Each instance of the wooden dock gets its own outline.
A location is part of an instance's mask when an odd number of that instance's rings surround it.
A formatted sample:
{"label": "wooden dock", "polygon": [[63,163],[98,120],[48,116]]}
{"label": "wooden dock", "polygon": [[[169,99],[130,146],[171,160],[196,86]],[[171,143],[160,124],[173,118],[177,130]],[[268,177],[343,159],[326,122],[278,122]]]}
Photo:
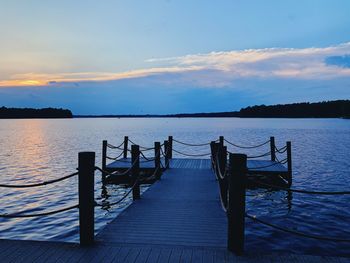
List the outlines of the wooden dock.
{"label": "wooden dock", "polygon": [[162,263],[167,262],[308,262],[348,262],[346,258],[280,254],[276,253],[264,254],[258,254],[248,250],[244,256],[238,257],[227,250],[227,217],[221,208],[218,185],[212,170],[210,160],[173,159],[170,164],[171,168],[165,171],[161,179],[155,183],[143,194],[141,199],[134,202],[97,234],[95,244],[91,246],[82,246],[78,244],[55,242],[0,240],[0,262],[136,262]]}

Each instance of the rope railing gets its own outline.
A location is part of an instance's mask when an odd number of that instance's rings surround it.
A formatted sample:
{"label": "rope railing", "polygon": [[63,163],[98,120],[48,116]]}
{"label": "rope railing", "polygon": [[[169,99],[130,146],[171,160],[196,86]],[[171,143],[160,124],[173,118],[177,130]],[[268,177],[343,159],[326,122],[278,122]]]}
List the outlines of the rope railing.
{"label": "rope railing", "polygon": [[61,181],[62,181],[77,175],[79,174],[79,172],[75,172],[75,173],[70,174],[66,176],[60,178],[47,181],[41,182],[42,183],[26,184],[19,184],[15,185],[9,184],[0,184],[0,187],[5,188],[24,188],[37,187],[47,185]]}
{"label": "rope railing", "polygon": [[[227,213],[227,209],[228,199],[227,201],[228,194],[227,189],[228,191],[227,184],[227,171],[225,167],[225,170],[224,175],[222,175],[221,170],[220,163],[219,159],[218,152],[217,153],[214,162],[214,172],[218,181],[219,188],[220,198],[221,205],[224,212]],[[225,181],[226,179],[226,183]]]}
{"label": "rope railing", "polygon": [[[130,195],[133,190],[141,180],[141,175],[139,174],[131,188],[122,196],[119,200],[112,203],[100,204],[95,201],[95,204],[93,205],[101,207],[110,206],[116,205],[120,203]],[[154,178],[157,174],[160,168],[161,167],[157,167],[151,176],[147,177],[148,180],[150,180],[150,178]]]}
{"label": "rope railing", "polygon": [[224,139],[224,141],[233,146],[239,148],[245,149],[249,149],[258,148],[263,146],[269,143],[270,141],[271,140],[267,140],[267,141],[257,145],[251,146],[246,146],[238,145],[234,143],[229,141],[226,139]]}
{"label": "rope railing", "polygon": [[285,146],[278,149],[277,147],[275,147],[275,151],[281,154],[287,151],[287,146]]}
{"label": "rope railing", "polygon": [[172,149],[173,151],[179,154],[186,156],[194,157],[207,156],[211,155],[211,153],[198,154],[194,154],[184,153],[174,149]]}
{"label": "rope railing", "polygon": [[210,145],[210,142],[208,143],[195,144],[184,142],[174,139],[173,140],[173,141],[183,145],[195,147],[206,146]]}
{"label": "rope railing", "polygon": [[113,145],[109,143],[107,143],[107,147],[113,149],[118,149],[122,150],[124,149],[120,147],[124,145],[124,143],[123,141],[120,145],[116,146]]}
{"label": "rope railing", "polygon": [[247,156],[247,159],[254,159],[263,157],[268,156],[272,155],[271,154],[270,150],[269,152],[264,153],[264,154],[252,156]]}
{"label": "rope railing", "polygon": [[349,195],[350,193],[350,191],[312,191],[300,189],[286,188],[288,187],[279,186],[270,184],[255,180],[251,178],[247,178],[250,180],[258,184],[275,189],[293,192],[298,193],[308,194],[325,195]]}
{"label": "rope railing", "polygon": [[3,218],[23,218],[36,217],[47,216],[63,212],[67,211],[72,209],[79,208],[79,205],[73,205],[75,206],[71,206],[64,208],[52,211],[40,213],[32,214],[27,214],[27,211],[21,211],[16,213],[10,214],[0,214],[0,217]]}
{"label": "rope railing", "polygon": [[117,161],[124,153],[125,152],[121,152],[118,156],[114,157],[112,157],[106,156],[106,159],[113,160]]}
{"label": "rope railing", "polygon": [[109,172],[97,166],[95,166],[95,170],[97,170],[105,174],[106,175],[116,175],[121,176],[126,175],[133,169],[136,164],[138,160],[136,158],[135,160],[129,168],[123,172],[113,171],[114,172]]}
{"label": "rope railing", "polygon": [[256,222],[258,222],[262,224],[279,230],[285,232],[299,236],[309,238],[320,240],[332,241],[341,242],[350,242],[350,239],[346,239],[333,237],[316,235],[305,233],[297,231],[272,224],[268,222],[257,218],[256,216],[250,215],[246,213],[245,216],[250,219]]}

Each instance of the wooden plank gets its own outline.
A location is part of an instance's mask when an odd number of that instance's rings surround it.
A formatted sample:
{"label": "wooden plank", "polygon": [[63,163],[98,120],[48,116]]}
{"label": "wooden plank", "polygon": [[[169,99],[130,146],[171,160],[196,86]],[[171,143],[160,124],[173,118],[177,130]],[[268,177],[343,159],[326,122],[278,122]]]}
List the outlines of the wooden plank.
{"label": "wooden plank", "polygon": [[175,169],[174,168],[166,171],[163,175],[162,179],[151,186],[149,190],[145,192],[141,199],[133,203],[99,233],[96,237],[100,242],[122,244],[120,243],[163,245],[198,246],[211,247],[226,247],[226,233],[227,231],[226,216],[220,205],[217,183],[211,169]]}

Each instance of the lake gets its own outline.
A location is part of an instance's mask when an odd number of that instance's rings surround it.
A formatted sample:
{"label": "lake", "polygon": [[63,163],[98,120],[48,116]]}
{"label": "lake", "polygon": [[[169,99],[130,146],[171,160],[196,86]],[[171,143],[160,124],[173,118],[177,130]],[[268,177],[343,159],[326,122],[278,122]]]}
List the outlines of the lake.
{"label": "lake", "polygon": [[[324,191],[350,191],[350,120],[338,119],[254,119],[226,118],[140,118],[112,119],[72,119],[50,120],[45,119],[17,120],[0,120],[0,182],[4,184],[27,184],[61,177],[76,171],[78,155],[79,151],[96,151],[96,165],[101,166],[102,140],[106,139],[110,144],[119,145],[125,135],[138,144],[152,147],[154,141],[163,141],[170,135],[179,140],[192,143],[202,143],[217,139],[221,134],[231,141],[241,145],[254,145],[268,140],[270,136],[276,136],[276,146],[282,147],[288,139],[292,142],[293,162],[293,188]],[[294,193],[290,199],[284,191],[273,191],[265,189],[247,190],[247,212],[271,223],[302,232],[342,238],[350,238],[350,196],[325,196]],[[246,251],[274,251],[310,254],[339,255],[350,255],[350,243],[314,240],[298,237],[270,228],[247,219],[246,224]],[[1,188],[0,214],[11,213],[24,210],[33,213],[51,210],[77,204],[77,176],[58,183],[35,188],[19,189],[9,189]],[[12,219],[0,218],[0,239],[56,240],[71,242],[78,242],[78,210],[73,210],[47,217]],[[96,172],[95,200],[103,201],[117,201],[128,190],[120,186],[109,185],[105,190],[101,184],[101,174]],[[96,208],[96,233],[132,201],[128,198],[117,206],[106,209]],[[174,143],[174,148],[190,153],[196,150],[202,153],[210,152],[208,147],[203,147],[199,150]],[[268,151],[268,144],[265,150],[256,150],[244,151],[252,155]],[[230,151],[239,151],[229,146]]]}

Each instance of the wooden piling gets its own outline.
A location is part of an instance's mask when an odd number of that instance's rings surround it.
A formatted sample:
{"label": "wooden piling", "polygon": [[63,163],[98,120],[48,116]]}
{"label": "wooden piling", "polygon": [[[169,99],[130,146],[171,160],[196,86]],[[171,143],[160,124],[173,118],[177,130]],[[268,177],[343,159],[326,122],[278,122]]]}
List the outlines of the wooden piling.
{"label": "wooden piling", "polygon": [[123,154],[123,158],[127,158],[128,152],[128,143],[129,141],[128,136],[124,136],[124,147]]}
{"label": "wooden piling", "polygon": [[94,242],[94,182],[95,160],[95,152],[80,152],[78,156],[78,168],[79,174],[78,176],[79,180],[78,184],[79,188],[78,190],[79,194],[79,224],[80,240],[80,244],[84,246],[87,245],[92,245]]}
{"label": "wooden piling", "polygon": [[[102,170],[104,170],[105,172],[106,168],[107,152],[107,140],[103,140],[102,149]],[[103,171],[102,174],[102,183],[105,183],[106,175]]]}
{"label": "wooden piling", "polygon": [[132,182],[134,186],[132,191],[133,195],[133,200],[141,199],[140,198],[140,185],[138,181],[137,183],[138,176],[139,178],[140,168],[140,154],[139,145],[132,145],[131,148],[131,164],[133,165],[131,171]]}
{"label": "wooden piling", "polygon": [[222,148],[224,145],[224,136],[219,136],[219,143]]}
{"label": "wooden piling", "polygon": [[160,179],[162,174],[161,163],[161,155],[160,142],[156,142],[154,143],[155,157],[155,169],[157,170],[156,177],[158,180]]}
{"label": "wooden piling", "polygon": [[173,136],[168,136],[168,140],[169,152],[169,159],[172,159],[172,155],[173,143]]}
{"label": "wooden piling", "polygon": [[270,137],[270,147],[271,157],[271,161],[275,161],[276,160],[275,145],[275,137],[271,136],[273,137]]}
{"label": "wooden piling", "polygon": [[230,154],[229,159],[230,171],[229,169],[228,188],[229,195],[228,202],[227,214],[228,220],[228,249],[233,252],[237,255],[242,255],[244,251],[244,242],[245,220],[245,190],[247,166],[247,155],[243,154]]}
{"label": "wooden piling", "polygon": [[164,155],[165,161],[165,168],[169,168],[169,152],[168,150],[169,144],[167,140],[165,140],[164,143],[164,151],[165,157]]}
{"label": "wooden piling", "polygon": [[216,158],[218,149],[218,145],[220,145],[214,141],[211,141],[210,145],[211,151],[211,155],[212,169],[216,168],[215,167]]}
{"label": "wooden piling", "polygon": [[289,188],[292,184],[292,157],[291,146],[291,142],[289,141],[288,140],[286,144],[287,150],[286,149],[287,153],[287,161],[288,177],[288,182]]}

